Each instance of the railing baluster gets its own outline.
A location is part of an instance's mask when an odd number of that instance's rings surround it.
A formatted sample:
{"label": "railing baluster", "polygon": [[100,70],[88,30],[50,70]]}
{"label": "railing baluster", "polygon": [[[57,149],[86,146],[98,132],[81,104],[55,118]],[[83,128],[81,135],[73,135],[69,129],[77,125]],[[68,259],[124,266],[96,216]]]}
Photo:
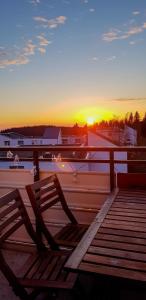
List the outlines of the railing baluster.
{"label": "railing baluster", "polygon": [[112,150],[110,150],[110,190],[112,191],[114,188],[114,184],[115,186],[114,181],[115,183],[114,172],[114,151]]}
{"label": "railing baluster", "polygon": [[39,165],[39,161],[38,152],[36,149],[34,152],[33,150],[33,158],[34,172],[34,181],[36,181],[40,179]]}

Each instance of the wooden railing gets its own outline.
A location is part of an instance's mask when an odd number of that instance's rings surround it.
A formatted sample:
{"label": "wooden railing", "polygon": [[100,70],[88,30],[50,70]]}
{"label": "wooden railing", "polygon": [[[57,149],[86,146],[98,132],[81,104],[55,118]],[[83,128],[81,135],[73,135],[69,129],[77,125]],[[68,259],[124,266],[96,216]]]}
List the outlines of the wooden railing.
{"label": "wooden railing", "polygon": [[109,153],[109,159],[93,159],[67,158],[62,158],[60,159],[64,162],[97,163],[105,163],[110,165],[110,185],[111,191],[113,190],[115,183],[114,176],[115,178],[114,166],[115,164],[140,165],[146,165],[146,159],[140,159],[120,160],[114,159],[114,153],[119,152],[125,152],[129,153],[132,152],[136,154],[136,153],[140,153],[142,152],[146,153],[146,147],[132,147],[134,146],[126,147],[103,147],[85,146],[81,147],[77,146],[34,146],[12,147],[6,146],[8,147],[0,147],[0,161],[12,161],[15,159],[13,158],[7,158],[6,155],[7,152],[10,151],[17,154],[21,152],[29,152],[31,153],[30,157],[20,157],[20,161],[32,161],[35,168],[34,181],[39,180],[40,176],[39,171],[39,161],[43,161],[47,162],[52,161],[52,158],[40,158],[40,154],[44,152],[55,152],[60,153],[68,151],[75,152],[104,152]]}

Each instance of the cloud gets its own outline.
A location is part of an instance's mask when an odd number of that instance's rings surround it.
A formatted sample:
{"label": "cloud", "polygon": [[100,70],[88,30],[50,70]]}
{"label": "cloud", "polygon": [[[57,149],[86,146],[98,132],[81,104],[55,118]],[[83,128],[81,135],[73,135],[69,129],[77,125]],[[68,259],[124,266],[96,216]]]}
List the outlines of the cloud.
{"label": "cloud", "polygon": [[132,36],[142,33],[146,28],[146,23],[144,23],[140,26],[136,26],[130,27],[127,31],[121,30],[114,28],[116,29],[111,29],[109,32],[105,33],[104,33],[102,37],[103,41],[107,42],[111,42],[115,40],[122,40],[127,39]]}
{"label": "cloud", "polygon": [[29,59],[28,57],[35,54],[35,50],[36,46],[32,41],[33,40],[28,40],[25,47],[24,47],[20,49],[16,47],[14,47],[11,49],[6,50],[1,48],[0,51],[0,68],[3,69],[10,66],[15,66],[24,65],[28,64],[30,60]]}
{"label": "cloud", "polygon": [[135,15],[139,15],[141,13],[138,11],[133,11],[132,14]]}
{"label": "cloud", "polygon": [[11,58],[0,60],[0,68],[3,69],[9,66],[16,65],[16,66],[23,65],[27,64],[29,61],[29,59],[24,55],[19,55],[14,58],[10,59]]}
{"label": "cloud", "polygon": [[106,61],[111,62],[115,60],[116,58],[116,56],[114,55],[112,56],[111,56],[107,58],[106,57]]}
{"label": "cloud", "polygon": [[29,40],[27,43],[25,48],[23,48],[23,51],[22,49],[24,55],[29,56],[30,55],[34,55],[35,54],[35,50],[36,46],[37,45],[33,44],[32,40]]}
{"label": "cloud", "polygon": [[36,6],[37,5],[41,3],[41,1],[39,0],[31,0],[30,3]]}
{"label": "cloud", "polygon": [[38,50],[40,53],[44,55],[46,53],[46,49],[42,47],[39,47]]}
{"label": "cloud", "polygon": [[146,101],[146,97],[142,98],[121,98],[113,99],[113,101],[123,102],[132,101]]}
{"label": "cloud", "polygon": [[47,46],[52,43],[52,42],[46,39],[43,35],[40,35],[36,37],[39,39],[39,45],[42,46],[46,47]]}
{"label": "cloud", "polygon": [[34,20],[40,23],[40,25],[44,27],[44,28],[48,28],[53,29],[51,28],[56,28],[60,25],[66,24],[65,23],[67,19],[67,17],[65,16],[59,16],[53,19],[48,19],[41,16],[37,16],[33,18],[35,19]]}
{"label": "cloud", "polygon": [[99,58],[95,56],[93,58],[92,56],[92,61],[96,62],[97,60],[98,62]]}
{"label": "cloud", "polygon": [[91,12],[95,12],[95,9],[94,8],[90,8],[89,11]]}

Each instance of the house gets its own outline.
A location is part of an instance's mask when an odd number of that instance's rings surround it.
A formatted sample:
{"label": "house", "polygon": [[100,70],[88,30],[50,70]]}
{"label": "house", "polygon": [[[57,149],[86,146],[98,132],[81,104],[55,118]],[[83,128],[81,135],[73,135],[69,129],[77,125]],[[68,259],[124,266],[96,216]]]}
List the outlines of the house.
{"label": "house", "polygon": [[59,127],[49,127],[45,129],[42,139],[43,141],[43,145],[47,144],[46,142],[45,144],[45,140],[47,143],[49,140],[49,144],[55,145],[63,143],[62,142],[61,131]]}
{"label": "house", "polygon": [[72,144],[82,144],[86,145],[87,143],[87,128],[85,127],[79,127],[77,124],[72,127],[61,127],[62,143],[63,144],[67,145]]}
{"label": "house", "polygon": [[17,146],[23,146],[42,145],[50,145],[61,144],[62,139],[61,138],[61,132],[60,128],[56,127],[49,127],[45,129],[43,136],[25,136],[21,134],[15,133],[17,132],[0,133],[0,145],[1,147],[6,146],[16,147]]}
{"label": "house", "polygon": [[[106,137],[102,134],[98,132],[94,133],[90,131],[88,131],[88,146],[105,147],[118,147],[119,145],[114,143],[108,138]],[[92,164],[90,162],[89,167],[90,171],[109,172],[109,164],[104,163]],[[90,152],[88,156],[88,158],[97,159],[109,159],[109,153],[105,152]],[[115,173],[117,173],[122,172],[127,173],[127,164],[115,164]],[[114,155],[114,159],[121,160],[127,160],[127,152],[123,152],[116,152]]]}
{"label": "house", "polygon": [[130,145],[136,146],[137,144],[137,131],[131,127],[130,127],[126,125],[125,124],[124,128],[116,127],[110,127],[110,126],[103,128],[100,127],[99,129],[97,126],[96,131],[96,133],[101,134],[107,138],[112,142],[120,146],[127,145],[127,146]]}

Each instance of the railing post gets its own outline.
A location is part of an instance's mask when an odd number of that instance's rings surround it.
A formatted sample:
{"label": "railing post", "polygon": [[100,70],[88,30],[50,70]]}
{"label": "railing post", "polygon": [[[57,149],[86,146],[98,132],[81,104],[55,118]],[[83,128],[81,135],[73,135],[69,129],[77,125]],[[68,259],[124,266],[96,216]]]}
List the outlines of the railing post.
{"label": "railing post", "polygon": [[112,191],[114,188],[114,179],[115,181],[114,176],[114,151],[112,150],[110,150],[110,190]]}
{"label": "railing post", "polygon": [[34,150],[36,151],[33,151],[33,159],[34,173],[34,181],[36,181],[40,179],[39,166],[39,164],[38,151]]}

